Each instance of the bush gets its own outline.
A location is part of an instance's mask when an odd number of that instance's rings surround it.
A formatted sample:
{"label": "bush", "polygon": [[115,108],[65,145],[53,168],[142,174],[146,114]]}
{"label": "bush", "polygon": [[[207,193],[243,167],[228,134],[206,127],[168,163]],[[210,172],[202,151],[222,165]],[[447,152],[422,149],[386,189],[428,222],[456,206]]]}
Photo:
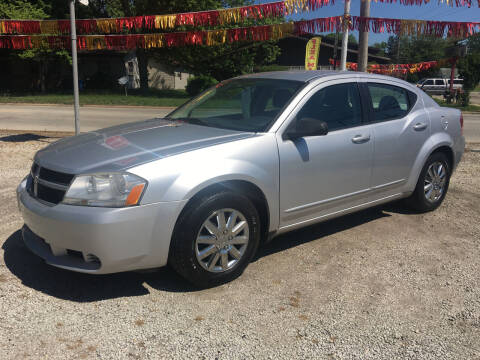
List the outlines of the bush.
{"label": "bush", "polygon": [[470,91],[463,91],[459,96],[459,98],[457,102],[458,103],[463,107],[465,107],[469,105],[470,103]]}
{"label": "bush", "polygon": [[480,53],[474,53],[462,58],[458,61],[458,69],[460,77],[463,78],[463,87],[464,93],[461,99],[462,106],[466,106],[469,105],[470,97],[470,93],[477,85],[480,81]]}
{"label": "bush", "polygon": [[186,92],[191,96],[194,96],[200,93],[210,87],[218,83],[218,81],[212,77],[204,75],[199,75],[201,76],[196,76],[192,77],[187,80]]}

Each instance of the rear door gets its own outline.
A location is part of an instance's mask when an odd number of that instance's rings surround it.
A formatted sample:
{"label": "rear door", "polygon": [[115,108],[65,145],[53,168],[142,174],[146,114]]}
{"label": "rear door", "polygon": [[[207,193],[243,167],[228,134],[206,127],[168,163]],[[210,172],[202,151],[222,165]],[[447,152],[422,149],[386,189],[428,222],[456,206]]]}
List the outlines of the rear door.
{"label": "rear door", "polygon": [[412,167],[421,148],[430,135],[430,121],[426,113],[422,102],[413,91],[408,90],[400,85],[392,85],[395,83],[379,80],[375,82],[367,82],[362,83],[363,94],[368,98],[367,102],[370,106],[370,121],[373,125],[374,139],[374,151],[371,189],[389,189],[401,186],[408,180]]}

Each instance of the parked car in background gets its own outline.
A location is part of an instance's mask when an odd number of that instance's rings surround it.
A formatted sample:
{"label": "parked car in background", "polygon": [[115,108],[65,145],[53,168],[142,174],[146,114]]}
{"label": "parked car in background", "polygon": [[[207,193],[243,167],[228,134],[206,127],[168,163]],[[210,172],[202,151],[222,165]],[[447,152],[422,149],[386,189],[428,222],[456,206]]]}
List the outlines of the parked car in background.
{"label": "parked car in background", "polygon": [[165,266],[168,262],[180,275],[198,286],[210,286],[231,280],[240,275],[254,256],[259,245],[279,234],[380,204],[404,198],[418,211],[432,211],[441,204],[448,190],[450,176],[461,159],[464,149],[463,122],[460,110],[441,107],[420,89],[399,79],[364,73],[318,71],[254,73],[225,81],[202,93],[164,118],[127,124],[63,139],[37,152],[29,175],[22,181],[17,190],[18,203],[25,222],[22,233],[25,245],[48,263],[61,268],[93,274],[100,274]]}
{"label": "parked car in background", "polygon": [[[418,82],[416,86],[423,90],[428,94],[431,95],[443,95],[450,90],[450,79],[438,78],[426,78],[428,79],[423,79]],[[453,85],[452,89],[455,90],[463,89],[463,79],[455,78],[453,81]]]}

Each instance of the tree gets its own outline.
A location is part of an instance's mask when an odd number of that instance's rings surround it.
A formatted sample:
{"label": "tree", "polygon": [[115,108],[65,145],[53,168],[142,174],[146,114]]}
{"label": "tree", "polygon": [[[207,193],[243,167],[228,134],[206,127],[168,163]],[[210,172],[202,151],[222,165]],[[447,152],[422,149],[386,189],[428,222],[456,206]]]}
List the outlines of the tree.
{"label": "tree", "polygon": [[387,42],[386,49],[386,54],[396,63],[414,63],[426,61],[438,60],[445,57],[445,49],[453,44],[454,40],[447,39],[428,36],[390,36]]}
{"label": "tree", "polygon": [[[354,44],[354,45],[358,44],[358,42],[356,38],[353,34],[349,34],[348,37],[348,43],[350,44]],[[334,40],[336,35],[336,33],[330,33],[324,36],[326,37],[326,38]],[[339,31],[338,35],[339,47],[340,45],[343,37],[343,33]]]}
{"label": "tree", "polygon": [[[203,74],[208,75],[220,80],[244,73],[252,72],[253,67],[271,63],[280,55],[280,49],[274,41],[266,42],[248,42],[225,44],[214,46],[191,46],[153,49],[137,52],[140,56],[139,65],[144,64],[140,70],[141,80],[146,76],[146,58],[151,56],[163,64],[169,67],[172,71],[178,68],[197,75]],[[180,2],[173,0],[114,0],[110,1],[100,0],[95,0],[90,7],[97,9],[104,9],[107,16],[127,16],[174,13],[217,9],[227,7],[233,7],[249,5],[254,2],[250,0],[188,0]],[[258,21],[248,20],[240,24],[233,24],[220,27],[234,27],[278,23],[284,19],[263,19]],[[181,27],[172,31],[190,31],[192,27]]]}
{"label": "tree", "polygon": [[373,46],[374,48],[379,49],[379,53],[377,53],[381,56],[385,56],[386,55],[387,47],[388,46],[387,42],[381,42],[379,43],[374,43]]}
{"label": "tree", "polygon": [[463,102],[462,106],[468,106],[470,99],[470,92],[477,86],[480,81],[480,53],[474,53],[462,58],[458,61],[458,69],[460,77],[463,78],[463,87],[464,91]]}
{"label": "tree", "polygon": [[480,53],[480,34],[476,34],[469,37],[468,36],[467,42],[468,52],[471,53]]}
{"label": "tree", "polygon": [[[46,92],[46,82],[49,72],[49,64],[57,62],[64,63],[72,62],[68,50],[52,50],[47,48],[43,49],[35,49],[16,52],[12,55],[32,63],[36,64],[38,69],[36,79],[34,79],[34,86],[42,92]],[[47,12],[50,8],[45,2],[40,0],[36,1],[18,0],[4,0],[0,5],[0,18],[13,19],[44,19],[49,17]]]}

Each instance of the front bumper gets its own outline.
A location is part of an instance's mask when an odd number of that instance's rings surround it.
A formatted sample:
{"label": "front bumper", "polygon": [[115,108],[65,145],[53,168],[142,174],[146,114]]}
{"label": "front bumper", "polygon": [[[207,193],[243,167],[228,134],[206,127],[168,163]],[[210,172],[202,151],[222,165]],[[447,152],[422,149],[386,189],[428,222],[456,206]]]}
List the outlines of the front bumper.
{"label": "front bumper", "polygon": [[50,264],[62,268],[80,272],[100,274],[159,267],[167,264],[170,241],[176,220],[186,201],[166,202],[123,208],[109,208],[76,206],[60,204],[53,206],[44,205],[27,193],[24,180],[17,189],[18,206],[25,223],[22,233],[25,244],[30,250]]}

